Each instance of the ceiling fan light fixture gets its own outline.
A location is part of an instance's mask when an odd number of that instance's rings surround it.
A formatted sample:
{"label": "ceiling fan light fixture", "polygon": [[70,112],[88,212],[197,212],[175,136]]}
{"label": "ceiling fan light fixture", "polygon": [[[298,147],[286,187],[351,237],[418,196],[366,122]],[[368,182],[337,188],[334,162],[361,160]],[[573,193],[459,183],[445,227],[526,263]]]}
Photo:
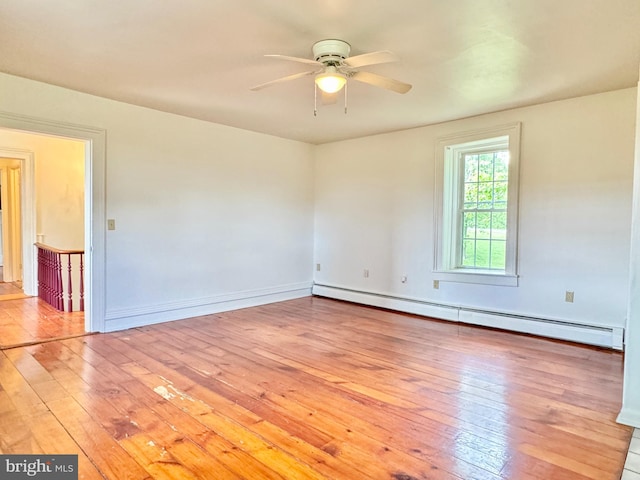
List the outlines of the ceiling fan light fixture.
{"label": "ceiling fan light fixture", "polygon": [[333,66],[327,66],[325,71],[315,76],[315,82],[318,87],[319,88],[326,93],[335,93],[341,90],[346,83],[347,79],[345,75],[337,71],[337,69]]}

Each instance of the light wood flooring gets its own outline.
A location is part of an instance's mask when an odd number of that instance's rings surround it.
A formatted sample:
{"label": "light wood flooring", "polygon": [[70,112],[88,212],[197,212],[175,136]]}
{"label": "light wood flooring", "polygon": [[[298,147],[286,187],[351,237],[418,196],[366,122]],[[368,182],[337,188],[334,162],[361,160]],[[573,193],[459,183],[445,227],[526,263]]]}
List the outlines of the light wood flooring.
{"label": "light wood flooring", "polygon": [[[21,346],[77,336],[85,334],[84,317],[84,312],[60,312],[37,297],[28,297],[22,295],[8,299],[0,296],[0,350]],[[7,284],[0,283],[0,287]]]}
{"label": "light wood flooring", "polygon": [[614,422],[620,407],[622,383],[622,354],[612,351],[422,318],[315,297],[308,298],[113,333],[81,337],[0,351],[0,453],[78,453],[81,478],[94,479],[333,479],[412,480],[416,479],[619,480],[633,430]]}
{"label": "light wood flooring", "polygon": [[[13,283],[4,282],[0,281],[0,300],[22,298],[26,297],[23,292],[22,288],[18,285]],[[1,266],[0,269],[1,272]]]}
{"label": "light wood flooring", "polygon": [[60,312],[36,297],[29,297],[24,294],[21,282],[3,282],[3,267],[0,265],[0,350],[13,347],[38,343],[55,339],[61,339],[85,334],[84,312],[78,312],[68,313]]}

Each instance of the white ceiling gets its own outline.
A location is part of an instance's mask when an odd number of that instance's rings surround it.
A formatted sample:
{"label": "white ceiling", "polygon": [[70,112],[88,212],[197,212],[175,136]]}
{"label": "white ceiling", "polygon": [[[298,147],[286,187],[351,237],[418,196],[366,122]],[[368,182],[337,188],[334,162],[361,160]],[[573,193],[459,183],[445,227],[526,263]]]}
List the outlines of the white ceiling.
{"label": "white ceiling", "polygon": [[[436,123],[531,104],[636,86],[640,61],[640,0],[314,0],[1,0],[0,5],[0,71],[138,105],[315,144]],[[402,95],[350,80],[347,115],[340,99],[336,105],[319,106],[317,118],[313,116],[314,92],[312,75],[255,92],[250,87],[283,76],[310,69],[308,65],[263,57],[272,53],[311,58],[311,44],[325,38],[339,38],[352,44],[352,55],[389,49],[401,58],[399,62],[362,68],[413,84],[411,92]]]}

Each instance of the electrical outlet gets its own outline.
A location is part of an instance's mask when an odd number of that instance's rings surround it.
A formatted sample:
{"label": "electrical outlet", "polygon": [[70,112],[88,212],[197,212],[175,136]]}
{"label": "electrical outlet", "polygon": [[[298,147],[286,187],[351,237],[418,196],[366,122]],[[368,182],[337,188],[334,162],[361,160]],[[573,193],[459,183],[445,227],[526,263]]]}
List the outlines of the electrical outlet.
{"label": "electrical outlet", "polygon": [[572,303],[574,302],[574,292],[572,291],[566,291],[565,294],[565,302]]}
{"label": "electrical outlet", "polygon": [[433,283],[433,288],[435,289],[439,289],[439,280],[434,280]]}
{"label": "electrical outlet", "polygon": [[316,265],[316,271],[321,271],[321,265],[322,264],[318,263]]}
{"label": "electrical outlet", "polygon": [[369,271],[368,269],[364,269],[364,278],[368,278],[369,276]]}

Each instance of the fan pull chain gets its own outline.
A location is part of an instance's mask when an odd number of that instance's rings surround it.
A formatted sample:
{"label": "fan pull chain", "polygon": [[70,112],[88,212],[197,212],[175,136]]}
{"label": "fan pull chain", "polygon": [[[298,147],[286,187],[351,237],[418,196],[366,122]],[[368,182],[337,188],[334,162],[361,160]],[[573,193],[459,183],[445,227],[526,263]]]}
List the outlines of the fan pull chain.
{"label": "fan pull chain", "polygon": [[314,117],[318,116],[317,115],[317,86],[314,81]]}
{"label": "fan pull chain", "polygon": [[347,96],[348,82],[346,82],[344,88],[344,98],[345,102],[344,106],[344,110],[345,116],[347,113]]}

